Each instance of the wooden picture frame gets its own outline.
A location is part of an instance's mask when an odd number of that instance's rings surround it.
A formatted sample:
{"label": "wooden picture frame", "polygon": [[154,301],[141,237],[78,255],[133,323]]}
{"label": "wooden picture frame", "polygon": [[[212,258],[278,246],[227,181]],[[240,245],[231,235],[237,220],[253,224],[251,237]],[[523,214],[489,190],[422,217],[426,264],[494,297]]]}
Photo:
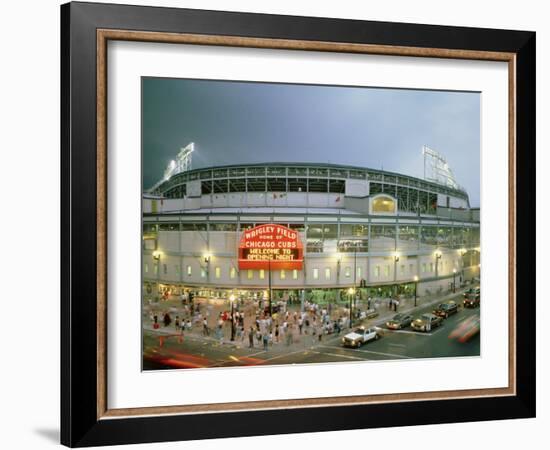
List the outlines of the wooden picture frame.
{"label": "wooden picture frame", "polygon": [[[288,433],[535,417],[535,72],[535,33],[530,32],[332,19],[84,3],[69,3],[61,7],[61,140],[62,144],[61,167],[62,214],[61,247],[62,274],[61,351],[61,442],[70,447]],[[106,279],[107,269],[107,190],[106,44],[110,40],[117,40],[314,51],[505,61],[509,68],[509,225],[509,384],[508,388],[349,397],[334,397],[217,404],[142,408],[122,410],[110,409],[107,404],[106,347],[107,337]]]}

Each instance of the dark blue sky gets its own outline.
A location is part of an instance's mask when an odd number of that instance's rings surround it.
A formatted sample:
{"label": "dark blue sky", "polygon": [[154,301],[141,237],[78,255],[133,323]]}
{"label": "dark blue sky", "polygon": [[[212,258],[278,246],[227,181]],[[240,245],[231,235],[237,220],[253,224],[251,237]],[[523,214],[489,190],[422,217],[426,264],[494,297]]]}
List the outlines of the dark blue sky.
{"label": "dark blue sky", "polygon": [[326,162],[361,166],[392,171],[419,177],[423,176],[422,144],[440,151],[447,159],[459,184],[468,190],[471,206],[479,206],[480,142],[480,93],[474,93],[326,86],[152,78],[143,78],[143,184],[146,189],[160,179],[167,165],[182,147],[194,141],[193,168],[240,163],[275,162]]}

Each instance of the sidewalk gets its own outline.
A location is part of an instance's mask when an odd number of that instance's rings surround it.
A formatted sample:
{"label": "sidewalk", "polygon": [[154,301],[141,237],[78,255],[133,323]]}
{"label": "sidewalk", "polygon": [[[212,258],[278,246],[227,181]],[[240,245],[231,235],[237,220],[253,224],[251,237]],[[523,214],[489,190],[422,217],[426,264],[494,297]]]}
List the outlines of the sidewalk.
{"label": "sidewalk", "polygon": [[[251,325],[255,328],[255,315],[246,315],[244,322],[245,338],[235,336],[235,340],[231,342],[231,321],[225,321],[222,328],[222,337],[217,337],[215,329],[218,311],[224,310],[223,304],[221,308],[211,308],[208,320],[210,333],[207,337],[203,333],[202,323],[193,324],[191,331],[183,331],[183,342],[189,338],[218,346],[222,345],[234,349],[245,349],[249,346],[248,331]],[[373,305],[380,315],[372,319],[354,320],[354,326],[382,326],[388,320],[398,313],[410,313],[443,302],[461,295],[468,287],[457,289],[456,293],[448,292],[442,295],[432,295],[417,298],[417,307],[414,306],[414,298],[401,298],[397,313],[393,310],[388,308],[389,299],[372,299]],[[293,352],[310,348],[321,343],[325,343],[340,339],[350,328],[342,329],[339,335],[335,334],[323,335],[322,340],[318,342],[318,335],[313,335],[311,326],[307,331],[304,325],[304,333],[300,334],[296,326],[292,331],[292,343],[286,344],[284,335],[279,337],[279,342],[270,343],[268,352],[275,351]],[[149,318],[149,314],[144,307],[143,330],[159,337],[159,345],[161,336],[165,338],[171,336],[174,341],[178,341],[182,331],[175,329],[175,315],[171,312],[172,323],[166,328],[162,323],[162,316],[159,315],[159,328],[155,330]],[[348,315],[350,310],[338,305],[331,315],[331,319],[336,319],[347,311]],[[263,346],[254,336],[254,351],[261,350]],[[299,305],[293,305],[289,309],[292,318],[293,312],[301,310]],[[164,305],[166,310],[183,310],[179,307]],[[366,310],[366,301],[361,301],[360,308]],[[277,322],[282,323],[282,319]],[[288,321],[293,323],[292,319]]]}

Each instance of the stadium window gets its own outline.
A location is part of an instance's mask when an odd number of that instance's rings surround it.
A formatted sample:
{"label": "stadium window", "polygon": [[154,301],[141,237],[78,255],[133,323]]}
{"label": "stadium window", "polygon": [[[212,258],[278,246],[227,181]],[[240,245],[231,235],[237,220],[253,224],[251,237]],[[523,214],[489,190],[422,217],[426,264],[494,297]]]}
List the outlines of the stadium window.
{"label": "stadium window", "polygon": [[328,180],[326,179],[316,179],[310,178],[309,181],[309,185],[308,192],[315,192],[324,193],[328,192]]}
{"label": "stadium window", "polygon": [[175,265],[174,268],[175,268],[175,272],[178,276],[180,272],[180,267],[179,265]]}
{"label": "stadium window", "polygon": [[330,268],[326,267],[328,268],[325,268],[325,278],[326,280],[330,280],[331,276],[331,272]]}
{"label": "stadium window", "polygon": [[385,265],[384,268],[384,276],[387,277],[390,275],[390,267],[389,265]]}
{"label": "stadium window", "polygon": [[201,191],[202,195],[212,194],[212,181],[204,181],[202,182],[201,183]]}
{"label": "stadium window", "polygon": [[270,192],[286,192],[286,179],[284,178],[268,178],[267,181],[267,191]]}
{"label": "stadium window", "polygon": [[434,264],[432,263],[430,263],[430,272],[434,272]]}
{"label": "stadium window", "polygon": [[359,279],[361,279],[362,273],[362,269],[361,267],[357,267],[356,270],[356,277]]}
{"label": "stadium window", "polygon": [[288,178],[288,191],[293,192],[306,192],[307,190],[307,179],[293,178]]}
{"label": "stadium window", "polygon": [[284,269],[280,271],[280,279],[284,280],[285,278],[286,280],[286,273]]}
{"label": "stadium window", "polygon": [[191,265],[188,265],[187,268],[187,275],[190,276],[192,275],[192,270]]}
{"label": "stadium window", "polygon": [[149,267],[147,263],[145,263],[144,268],[144,272],[147,273],[148,273],[149,269]]}
{"label": "stadium window", "polygon": [[344,193],[345,191],[345,180],[329,180],[329,192],[332,193]]}
{"label": "stadium window", "polygon": [[230,278],[233,279],[236,277],[236,271],[235,267],[231,267],[230,270]]}
{"label": "stadium window", "polygon": [[293,278],[294,280],[298,279],[298,271],[299,270],[295,269],[293,271]]}
{"label": "stadium window", "polygon": [[374,269],[374,277],[377,278],[380,276],[380,268],[379,266],[375,266]]}
{"label": "stadium window", "polygon": [[318,280],[319,276],[319,272],[318,268],[313,268],[313,278],[314,280]]}
{"label": "stadium window", "polygon": [[246,192],[246,179],[242,178],[238,178],[240,179],[230,179],[229,182],[229,192]]}
{"label": "stadium window", "polygon": [[221,268],[219,267],[215,267],[215,278],[218,279],[221,277]]}
{"label": "stadium window", "polygon": [[264,269],[260,269],[259,272],[259,278],[263,280],[265,277],[265,273]]}
{"label": "stadium window", "polygon": [[422,273],[426,273],[427,269],[427,265],[426,263],[422,263],[421,269],[422,271]]}
{"label": "stadium window", "polygon": [[236,224],[234,223],[211,223],[209,227],[210,231],[222,231],[227,232],[232,231],[236,231]]}
{"label": "stadium window", "polygon": [[346,278],[350,278],[351,276],[351,267],[345,267],[344,273]]}
{"label": "stadium window", "polygon": [[400,268],[401,275],[405,275],[405,265],[401,265]]}
{"label": "stadium window", "polygon": [[203,268],[201,268],[201,278],[205,278],[206,276],[206,270]]}
{"label": "stadium window", "polygon": [[246,182],[248,192],[265,192],[266,190],[266,179],[264,178],[248,178]]}
{"label": "stadium window", "polygon": [[177,223],[162,223],[160,224],[159,225],[159,231],[178,231],[179,229],[179,224]]}
{"label": "stadium window", "polygon": [[249,269],[248,268],[247,275],[247,279],[251,280],[252,278],[253,280],[253,270]]}

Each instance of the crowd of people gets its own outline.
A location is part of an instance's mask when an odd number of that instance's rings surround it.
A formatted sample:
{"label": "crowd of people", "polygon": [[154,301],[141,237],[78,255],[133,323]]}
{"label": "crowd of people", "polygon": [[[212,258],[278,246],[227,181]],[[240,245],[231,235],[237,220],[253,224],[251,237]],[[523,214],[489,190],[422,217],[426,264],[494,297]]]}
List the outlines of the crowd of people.
{"label": "crowd of people", "polygon": [[[211,337],[224,343],[228,338],[251,348],[260,347],[266,350],[273,345],[290,345],[301,340],[322,341],[323,336],[334,334],[338,335],[344,330],[350,328],[350,312],[347,306],[329,304],[321,305],[313,301],[305,300],[303,306],[295,307],[290,300],[274,302],[271,307],[264,301],[247,302],[237,298],[229,311],[225,309],[215,313],[215,302],[209,302],[203,298],[196,298],[192,291],[182,291],[178,308],[174,306],[159,313],[150,308],[150,317],[154,328],[172,328],[180,334],[190,333],[201,334],[206,337]],[[355,303],[352,312],[353,325],[356,325],[369,318],[372,313],[376,314],[380,303],[369,298],[361,305]],[[389,299],[388,308],[397,311],[399,300]]]}

